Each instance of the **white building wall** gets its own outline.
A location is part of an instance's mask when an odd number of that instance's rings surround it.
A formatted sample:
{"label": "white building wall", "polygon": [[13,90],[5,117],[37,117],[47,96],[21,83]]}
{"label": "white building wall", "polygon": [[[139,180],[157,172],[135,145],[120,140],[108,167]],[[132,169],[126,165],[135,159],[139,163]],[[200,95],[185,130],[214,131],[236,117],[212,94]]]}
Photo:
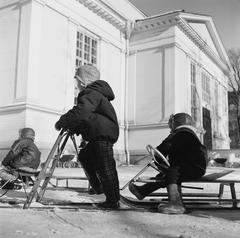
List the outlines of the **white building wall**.
{"label": "white building wall", "polygon": [[163,76],[164,74],[164,79],[163,104],[164,109],[163,112],[164,118],[163,116],[163,121],[165,124],[168,129],[168,125],[167,123],[170,115],[174,113],[175,108],[176,96],[175,94],[176,90],[176,83],[175,79],[176,75],[175,70],[176,65],[175,58],[175,53],[174,44],[170,43],[169,47],[165,48],[164,55],[164,71]]}
{"label": "white building wall", "polygon": [[[200,134],[202,131],[202,113],[201,106],[209,107],[212,119],[212,129],[215,122],[213,115],[213,100],[210,106],[205,105],[202,99],[202,83],[201,74],[202,70],[207,70],[213,77],[211,84],[214,84],[215,79],[219,81],[222,92],[226,92],[226,76],[221,68],[207,55],[183,32],[177,26],[171,25],[161,28],[151,28],[150,22],[147,28],[142,23],[142,30],[135,30],[132,34],[130,42],[128,98],[129,97],[128,109],[129,129],[129,147],[131,155],[139,155],[144,153],[145,146],[148,144],[157,145],[166,137],[169,132],[167,122],[170,114],[174,113],[183,112],[191,113],[191,63],[194,62],[197,68],[197,88],[199,95],[200,109],[199,113],[201,121],[197,123]],[[221,119],[220,124],[223,137],[221,139],[213,138],[213,148],[228,148],[228,144],[227,113],[221,112]],[[214,90],[211,88],[211,97],[214,98]],[[227,106],[226,101],[223,105]],[[222,93],[218,97],[222,97]]]}
{"label": "white building wall", "polygon": [[[0,13],[0,55],[3,57],[0,57],[0,75],[1,73],[0,88],[1,91],[0,96],[0,104],[1,106],[10,104],[15,96],[15,90],[12,90],[15,88],[16,72],[15,73],[16,65],[16,60],[18,43],[18,39],[19,13],[19,9],[13,10],[11,6],[6,6],[5,8],[1,9]],[[7,85],[5,80],[8,81]],[[6,47],[7,44],[10,47]],[[9,26],[8,28],[5,26]]]}
{"label": "white building wall", "polygon": [[182,51],[177,47],[174,48],[175,56],[175,108],[173,113],[185,112],[191,115],[191,90],[190,65],[190,61],[188,57],[186,57],[185,53]]}
{"label": "white building wall", "polygon": [[[215,101],[214,97],[214,93],[215,81],[219,82],[219,100],[221,100],[219,107],[219,112],[221,118],[219,124],[220,133],[217,137],[213,137],[213,149],[222,148],[229,148],[228,126],[227,99],[227,75],[224,74],[222,69],[208,56],[193,43],[180,29],[176,28],[176,39],[178,56],[179,58],[175,61],[178,65],[176,68],[176,75],[186,78],[185,89],[182,84],[182,90],[185,90],[185,95],[184,99],[180,100],[175,99],[180,104],[176,111],[183,109],[187,105],[187,111],[191,113],[191,103],[191,89],[190,66],[192,61],[196,64],[197,74],[196,81],[197,79],[197,89],[199,94],[199,98],[201,105],[209,109],[211,114],[212,124],[212,136],[214,133],[214,129],[216,121],[214,113]],[[207,105],[202,98],[202,90],[201,73],[205,70],[211,76],[211,80],[210,84],[211,88],[211,104]],[[199,113],[202,113],[201,108]]]}
{"label": "white building wall", "polygon": [[167,28],[163,31],[160,29],[156,29],[156,32],[142,31],[133,33],[131,37],[130,44],[129,68],[128,101],[129,143],[130,154],[136,156],[139,154],[146,153],[145,148],[147,144],[151,144],[156,147],[167,135],[170,132],[167,124],[169,116],[174,111],[174,92],[173,88],[175,87],[174,78],[175,73],[174,68],[174,46],[173,42],[174,38],[174,33],[173,28]]}
{"label": "white building wall", "polygon": [[0,144],[2,148],[8,147],[10,142],[12,144],[12,138],[18,137],[18,129],[22,127],[25,123],[25,113],[22,109],[22,102],[27,98],[27,63],[29,51],[28,49],[29,39],[29,34],[28,34],[30,26],[29,21],[30,11],[30,7],[27,3],[22,9],[21,5],[17,6],[15,5],[16,1],[10,1],[8,2],[0,2],[0,77],[0,129],[2,136],[0,139]]}
{"label": "white building wall", "polygon": [[[120,130],[120,136],[115,148],[116,155],[124,161],[126,149],[135,155],[140,151],[145,151],[146,144],[158,145],[169,132],[167,122],[170,114],[182,111],[191,112],[191,90],[190,65],[193,60],[197,66],[197,85],[199,92],[199,97],[201,104],[201,69],[206,70],[213,78],[219,82],[219,98],[227,103],[227,78],[222,69],[189,39],[175,24],[171,19],[163,21],[158,27],[154,27],[154,16],[152,24],[142,30],[134,30],[131,35],[129,46],[122,29],[116,27],[116,20],[124,25],[136,19],[144,19],[144,15],[125,0],[118,1],[112,0],[105,0],[101,6],[101,1],[93,1],[91,5],[88,0],[83,3],[73,0],[32,0],[28,1],[6,0],[0,4],[0,133],[6,135],[0,138],[0,153],[4,154],[17,136],[18,129],[26,126],[33,127],[36,131],[36,142],[43,153],[43,161],[58,135],[53,126],[60,116],[73,106],[76,40],[77,30],[84,32],[98,39],[98,67],[101,73],[101,79],[106,80],[113,88],[116,98],[113,102],[119,120]],[[219,135],[214,141],[214,148],[224,148],[228,146],[227,117],[226,108],[220,108]],[[104,14],[97,12],[90,8],[95,4],[100,5],[105,12]],[[110,14],[107,18],[105,13]],[[214,106],[209,104],[210,109]],[[115,21],[110,17],[114,16]]]}
{"label": "white building wall", "polygon": [[[113,88],[116,98],[113,103],[119,119],[120,129],[120,137],[115,147],[117,156],[124,160],[124,129],[125,81],[126,73],[125,66],[126,40],[123,33],[110,23],[77,1],[71,0],[49,0],[45,1],[37,0],[28,1],[21,4],[17,1],[5,1],[0,13],[0,34],[5,36],[0,38],[1,65],[0,70],[1,85],[0,92],[0,117],[1,121],[0,132],[7,136],[1,138],[0,145],[1,153],[4,154],[18,135],[18,129],[27,126],[34,128],[37,134],[36,141],[42,152],[43,161],[58,135],[53,126],[60,116],[73,106],[74,92],[75,55],[76,47],[76,33],[78,29],[87,33],[99,39],[98,66],[101,73],[101,79],[106,80]],[[139,17],[144,16],[130,5],[128,7]],[[103,9],[111,14],[116,14],[112,10],[103,5]],[[125,22],[120,16],[119,21]]]}
{"label": "white building wall", "polygon": [[162,106],[161,102],[163,89],[162,86],[162,77],[163,55],[162,51],[156,48],[144,50],[142,51],[138,51],[137,55],[136,66],[137,64],[136,73],[136,79],[137,77],[136,86],[136,95],[135,102],[136,106],[135,110],[135,121],[136,125],[157,124],[162,118]]}

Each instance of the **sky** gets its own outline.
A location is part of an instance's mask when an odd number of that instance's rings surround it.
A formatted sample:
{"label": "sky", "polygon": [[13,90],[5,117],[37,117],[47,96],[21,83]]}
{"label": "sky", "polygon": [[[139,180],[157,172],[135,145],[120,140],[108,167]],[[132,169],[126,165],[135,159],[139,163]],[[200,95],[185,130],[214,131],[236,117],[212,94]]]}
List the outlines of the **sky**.
{"label": "sky", "polygon": [[187,12],[202,14],[212,16],[215,25],[221,40],[226,50],[233,48],[240,48],[240,0],[128,0],[148,16],[156,15],[161,14],[168,11],[184,9]]}

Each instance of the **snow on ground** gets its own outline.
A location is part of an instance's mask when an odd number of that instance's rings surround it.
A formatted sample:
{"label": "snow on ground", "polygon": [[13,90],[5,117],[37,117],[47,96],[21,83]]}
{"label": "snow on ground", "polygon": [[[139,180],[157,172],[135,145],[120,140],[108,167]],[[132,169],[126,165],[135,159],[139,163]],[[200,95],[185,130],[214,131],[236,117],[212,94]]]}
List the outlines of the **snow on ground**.
{"label": "snow on ground", "polygon": [[[208,238],[236,238],[240,237],[240,209],[233,210],[227,209],[203,209],[196,206],[189,213],[181,215],[167,215],[140,209],[129,208],[125,205],[121,204],[122,209],[118,211],[104,211],[95,209],[91,207],[78,206],[65,208],[48,206],[33,202],[29,210],[22,210],[22,204],[10,204],[2,202],[8,200],[21,202],[25,201],[24,191],[20,191],[8,192],[2,199],[0,205],[0,238],[31,237],[47,238],[56,237],[70,238],[81,237],[111,237],[115,238],[130,237],[144,237],[151,238],[160,237],[171,238],[175,237]],[[64,189],[55,191],[51,189],[46,191],[44,198],[50,201],[83,203],[104,201],[104,195],[95,196],[91,196],[86,193]],[[143,166],[132,166],[128,167],[118,167],[120,183],[121,187],[140,170]],[[63,175],[70,174],[74,176],[83,172],[78,169],[57,169],[54,174]],[[204,191],[211,192],[219,191],[218,185],[214,184],[204,184]],[[87,188],[87,181],[69,181],[69,186],[79,187],[83,187]],[[128,196],[132,196],[126,188],[121,194]],[[225,196],[228,197],[230,193],[229,187],[225,187]],[[240,188],[238,184],[236,187],[238,199],[240,196]],[[143,175],[152,175],[151,168]],[[65,186],[65,181],[61,181],[59,186]],[[237,170],[236,175],[240,175],[240,170]]]}

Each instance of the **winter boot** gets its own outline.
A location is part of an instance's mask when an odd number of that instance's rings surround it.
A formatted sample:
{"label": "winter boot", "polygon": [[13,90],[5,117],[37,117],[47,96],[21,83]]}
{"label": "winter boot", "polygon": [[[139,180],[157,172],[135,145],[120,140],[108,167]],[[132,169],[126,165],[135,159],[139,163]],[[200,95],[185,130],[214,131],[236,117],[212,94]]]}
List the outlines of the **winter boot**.
{"label": "winter boot", "polygon": [[146,183],[143,185],[141,186],[139,186],[135,185],[132,181],[129,185],[129,191],[133,194],[140,200],[142,200],[147,196],[157,190],[161,188],[167,187],[166,186],[166,180],[161,177],[157,175],[158,176],[151,178],[159,181],[157,182],[152,182]]}
{"label": "winter boot", "polygon": [[140,187],[134,184],[135,183],[130,183],[128,187],[130,192],[135,195],[136,198],[140,200],[143,200],[145,196],[140,192]]}
{"label": "winter boot", "polygon": [[103,190],[102,186],[100,186],[96,188],[90,187],[89,191],[88,189],[88,194],[91,195],[95,195],[95,194],[99,195],[104,193]]}
{"label": "winter boot", "polygon": [[170,184],[167,186],[168,196],[168,204],[164,205],[160,204],[158,207],[158,212],[166,214],[182,214],[186,211],[183,205],[181,195],[180,189],[182,189],[176,184]]}

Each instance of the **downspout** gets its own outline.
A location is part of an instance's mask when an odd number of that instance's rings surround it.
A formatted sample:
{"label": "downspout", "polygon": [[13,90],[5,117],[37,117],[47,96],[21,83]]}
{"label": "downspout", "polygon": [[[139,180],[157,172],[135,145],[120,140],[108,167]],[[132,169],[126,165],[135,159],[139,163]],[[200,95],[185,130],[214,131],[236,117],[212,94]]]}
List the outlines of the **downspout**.
{"label": "downspout", "polygon": [[130,38],[134,23],[133,22],[128,20],[126,24],[126,28],[125,37],[126,41],[125,56],[125,77],[124,102],[124,148],[126,159],[126,165],[130,165],[130,156],[128,144],[128,133],[129,129],[128,120],[128,81],[128,66],[129,48],[129,42]]}

